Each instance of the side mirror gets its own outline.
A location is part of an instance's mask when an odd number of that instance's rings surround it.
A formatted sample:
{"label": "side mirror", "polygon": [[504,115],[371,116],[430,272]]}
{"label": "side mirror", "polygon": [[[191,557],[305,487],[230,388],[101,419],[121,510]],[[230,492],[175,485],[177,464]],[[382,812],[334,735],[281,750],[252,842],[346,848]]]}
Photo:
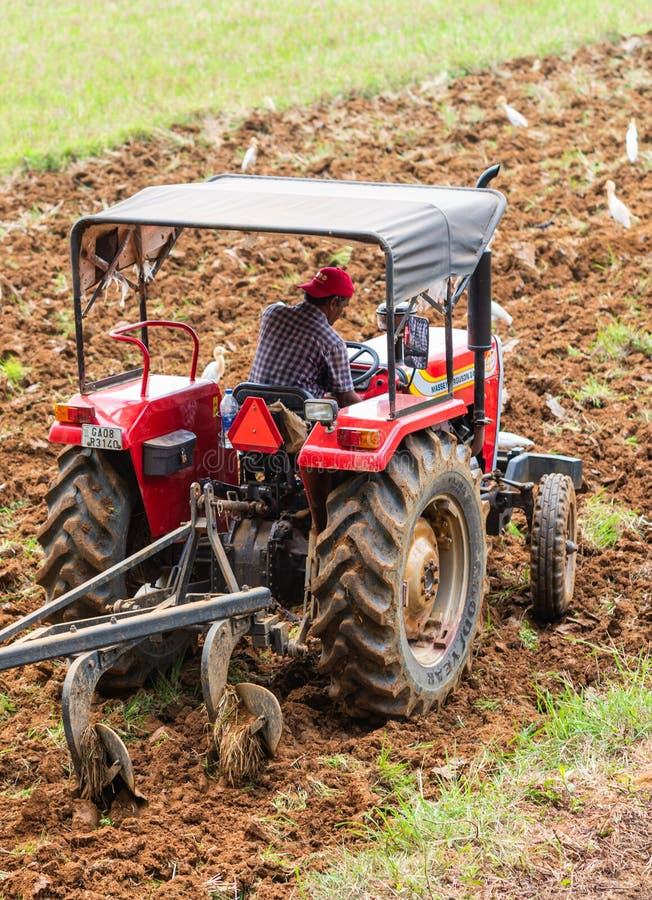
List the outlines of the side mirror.
{"label": "side mirror", "polygon": [[423,369],[427,368],[429,356],[429,322],[427,318],[415,315],[411,315],[407,317],[403,333],[403,340],[404,348],[403,357],[405,365],[418,369]]}

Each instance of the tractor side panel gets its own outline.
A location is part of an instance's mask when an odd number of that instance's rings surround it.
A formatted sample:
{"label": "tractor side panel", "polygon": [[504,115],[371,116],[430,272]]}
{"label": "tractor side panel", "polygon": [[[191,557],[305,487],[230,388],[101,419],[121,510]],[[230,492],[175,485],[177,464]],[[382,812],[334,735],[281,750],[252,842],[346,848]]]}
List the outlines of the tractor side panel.
{"label": "tractor side panel", "polygon": [[[491,348],[485,355],[485,417],[489,420],[485,429],[485,439],[483,450],[486,472],[495,469],[497,449],[497,436],[500,429],[500,420],[502,385],[502,350],[499,339],[494,335]],[[444,338],[444,329],[430,328],[430,357],[427,369],[416,371],[409,390],[413,395],[424,397],[437,397],[446,393],[446,362]],[[474,353],[467,348],[467,332],[460,329],[453,329],[453,381],[455,398],[462,400],[468,410],[474,405]]]}
{"label": "tractor side panel", "polygon": [[[189,518],[189,490],[192,482],[206,477],[237,485],[238,478],[237,451],[221,448],[219,439],[221,424],[219,415],[220,391],[217,383],[200,380],[191,383],[186,379],[175,379],[165,376],[151,376],[147,398],[139,397],[140,381],[101,390],[83,397],[77,395],[69,401],[70,405],[91,403],[95,411],[96,424],[122,428],[123,450],[129,450],[135,476],[140,490],[152,537],[157,537],[174,529]],[[180,430],[192,432],[196,438],[192,455],[184,462],[175,462],[175,471],[163,475],[146,474],[144,464],[144,443]],[[82,445],[82,427],[55,423],[50,430],[49,440],[54,443]],[[104,450],[109,456],[116,451]]]}
{"label": "tractor side panel", "polygon": [[[130,450],[135,473],[140,489],[152,536],[157,537],[170,531],[189,518],[189,489],[193,482],[205,477],[236,485],[238,478],[237,452],[219,446],[220,420],[215,414],[212,396],[189,396],[182,402],[155,402],[148,406],[130,432]],[[197,436],[191,463],[165,475],[149,475],[145,473],[143,445],[147,440],[181,430],[188,430]],[[219,399],[215,405],[219,409]]]}
{"label": "tractor side panel", "polygon": [[[427,368],[417,371],[403,363],[399,363],[409,383],[409,393],[414,399],[433,398],[443,398],[447,395],[445,329],[441,327],[431,326],[429,330],[429,360]],[[499,430],[502,387],[502,352],[499,339],[494,335],[491,349],[485,354],[485,416],[490,420],[486,426],[483,453],[486,471],[492,470],[496,464],[497,442],[496,438]],[[462,401],[465,407],[462,414],[471,409],[474,401],[474,353],[468,349],[468,335],[465,329],[454,328],[452,332],[453,354],[453,382],[454,398]],[[364,393],[365,399],[382,396],[387,390],[387,373],[382,373],[375,378]],[[386,363],[387,355],[385,336],[380,336],[365,342],[377,352],[382,363]]]}

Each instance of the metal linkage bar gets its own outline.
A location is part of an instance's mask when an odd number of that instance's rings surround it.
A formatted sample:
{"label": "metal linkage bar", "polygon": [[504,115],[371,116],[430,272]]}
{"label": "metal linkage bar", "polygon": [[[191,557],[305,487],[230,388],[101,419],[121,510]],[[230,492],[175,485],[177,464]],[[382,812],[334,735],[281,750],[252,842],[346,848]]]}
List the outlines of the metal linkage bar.
{"label": "metal linkage bar", "polygon": [[206,532],[213,552],[218,562],[219,566],[228,588],[231,591],[239,591],[239,586],[217,531],[217,524],[215,516],[215,502],[212,485],[206,483],[203,494]]}
{"label": "metal linkage bar", "polygon": [[129,570],[171,544],[188,537],[191,531],[191,524],[185,524],[157,540],[145,548],[68,592],[23,617],[0,631],[0,642],[10,638],[65,608],[90,591],[107,583],[117,576]]}
{"label": "metal linkage bar", "polygon": [[107,647],[127,641],[131,641],[170,631],[209,623],[234,616],[249,615],[270,607],[272,603],[270,589],[263,587],[259,587],[235,593],[212,596],[164,609],[153,608],[136,615],[121,617],[117,615],[105,617],[103,621],[77,633],[75,623],[70,623],[67,633],[60,633],[25,641],[18,641],[8,647],[0,648],[0,670]]}

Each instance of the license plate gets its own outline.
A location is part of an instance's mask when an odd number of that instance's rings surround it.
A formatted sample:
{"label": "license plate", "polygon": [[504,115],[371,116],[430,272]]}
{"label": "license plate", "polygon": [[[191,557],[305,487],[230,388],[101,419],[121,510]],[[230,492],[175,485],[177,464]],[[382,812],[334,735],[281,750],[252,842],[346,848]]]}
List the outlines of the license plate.
{"label": "license plate", "polygon": [[122,429],[117,427],[108,427],[89,424],[82,424],[82,446],[99,449],[122,450],[123,445],[122,440]]}

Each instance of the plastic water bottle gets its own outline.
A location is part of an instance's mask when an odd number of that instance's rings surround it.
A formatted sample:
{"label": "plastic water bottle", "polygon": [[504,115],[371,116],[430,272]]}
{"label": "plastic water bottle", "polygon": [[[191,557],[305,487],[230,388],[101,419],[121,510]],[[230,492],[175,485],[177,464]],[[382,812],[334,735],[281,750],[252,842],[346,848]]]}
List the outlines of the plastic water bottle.
{"label": "plastic water bottle", "polygon": [[231,449],[232,445],[228,437],[228,432],[239,410],[239,406],[230,388],[227,388],[224,396],[220,404],[220,412],[222,423],[222,446]]}

